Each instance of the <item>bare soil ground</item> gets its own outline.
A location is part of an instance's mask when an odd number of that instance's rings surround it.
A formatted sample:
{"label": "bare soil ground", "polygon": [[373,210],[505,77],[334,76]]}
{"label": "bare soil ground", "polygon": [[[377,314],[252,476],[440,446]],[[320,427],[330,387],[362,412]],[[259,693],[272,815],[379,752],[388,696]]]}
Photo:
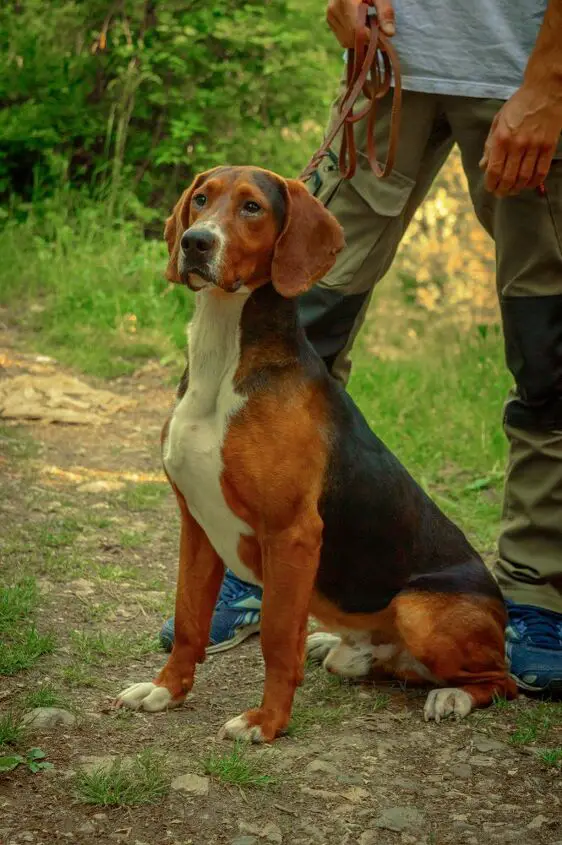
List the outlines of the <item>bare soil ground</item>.
{"label": "bare soil ground", "polygon": [[[562,778],[555,750],[562,748],[562,706],[522,698],[511,704],[501,701],[461,722],[423,723],[424,690],[344,684],[312,666],[298,695],[291,732],[271,746],[240,750],[215,738],[224,721],[260,700],[264,668],[257,637],[230,652],[209,658],[199,671],[193,694],[183,708],[160,715],[111,710],[111,699],[130,682],[151,679],[165,659],[155,639],[162,622],[172,612],[179,525],[175,503],[159,470],[159,432],[173,397],[168,372],[155,364],[110,384],[111,391],[133,398],[136,404],[99,426],[26,423],[1,427],[0,553],[2,581],[7,585],[34,578],[40,594],[34,617],[39,633],[53,633],[53,649],[24,670],[11,672],[0,680],[0,718],[10,715],[17,720],[37,702],[40,689],[77,718],[75,722],[40,734],[32,728],[0,753],[39,746],[55,768],[32,774],[24,764],[0,777],[0,844],[60,842],[195,845],[273,842],[299,845],[369,845],[520,842],[553,845],[562,843]],[[114,806],[86,803],[79,786],[79,773],[112,757],[130,759],[149,748],[163,771],[164,785],[152,804]],[[0,376],[57,369],[56,365],[16,353],[7,334],[0,339]],[[201,794],[169,788],[175,777],[191,773],[209,779],[198,783]]]}

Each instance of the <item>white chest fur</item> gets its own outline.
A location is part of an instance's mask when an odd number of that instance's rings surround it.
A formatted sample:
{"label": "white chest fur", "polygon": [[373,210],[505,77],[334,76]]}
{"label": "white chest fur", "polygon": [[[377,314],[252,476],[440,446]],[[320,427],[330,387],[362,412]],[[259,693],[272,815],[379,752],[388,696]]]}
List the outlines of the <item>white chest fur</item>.
{"label": "white chest fur", "polygon": [[206,291],[198,292],[195,316],[189,328],[189,384],[186,392],[176,407],[172,417],[164,450],[164,464],[169,475],[183,495],[190,511],[227,567],[244,580],[255,582],[255,578],[239,559],[238,546],[241,534],[252,534],[252,529],[232,512],[225,501],[220,482],[223,466],[222,449],[230,418],[245,405],[246,398],[234,391],[233,380],[239,364],[240,348],[240,316],[247,296],[240,293],[224,298],[215,297]]}

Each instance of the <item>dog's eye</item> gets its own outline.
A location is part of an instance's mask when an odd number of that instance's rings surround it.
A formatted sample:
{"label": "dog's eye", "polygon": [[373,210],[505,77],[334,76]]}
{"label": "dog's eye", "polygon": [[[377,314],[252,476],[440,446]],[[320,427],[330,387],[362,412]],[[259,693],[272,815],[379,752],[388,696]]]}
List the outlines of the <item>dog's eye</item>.
{"label": "dog's eye", "polygon": [[244,203],[243,207],[243,211],[249,214],[255,214],[261,211],[261,207],[256,201],[249,200]]}
{"label": "dog's eye", "polygon": [[195,205],[199,208],[201,208],[205,205],[207,201],[207,197],[203,194],[198,194],[194,196],[193,201]]}

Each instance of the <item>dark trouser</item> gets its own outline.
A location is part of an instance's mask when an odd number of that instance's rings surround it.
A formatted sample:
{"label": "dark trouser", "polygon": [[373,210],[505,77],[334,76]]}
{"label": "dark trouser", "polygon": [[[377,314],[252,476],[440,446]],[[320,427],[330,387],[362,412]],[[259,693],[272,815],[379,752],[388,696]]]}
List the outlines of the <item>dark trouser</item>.
{"label": "dark trouser", "polygon": [[[510,447],[496,576],[505,595],[521,603],[534,604],[562,614],[562,144],[546,181],[547,195],[528,190],[515,197],[497,199],[486,191],[478,164],[492,121],[501,101],[404,92],[402,130],[395,171],[388,180],[378,181],[369,171],[365,157],[360,154],[358,171],[349,183],[341,179],[335,159],[325,158],[308,185],[344,227],[347,246],[328,275],[301,299],[301,318],[309,338],[336,378],[346,384],[350,370],[348,354],[365,315],[374,286],[387,273],[408,224],[455,142],[460,148],[475,214],[496,243],[497,281],[504,331],[507,362],[517,384],[505,407],[504,424]],[[379,147],[383,155],[389,114],[383,100],[377,125],[381,137]],[[361,123],[356,128],[359,150],[364,144]]]}

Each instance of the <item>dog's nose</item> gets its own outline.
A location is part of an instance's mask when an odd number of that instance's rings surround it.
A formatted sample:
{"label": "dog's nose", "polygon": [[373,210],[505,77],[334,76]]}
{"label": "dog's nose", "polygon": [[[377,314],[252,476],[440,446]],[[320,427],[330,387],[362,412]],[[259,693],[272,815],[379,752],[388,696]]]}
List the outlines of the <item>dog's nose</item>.
{"label": "dog's nose", "polygon": [[201,254],[209,253],[216,246],[216,236],[208,230],[204,229],[188,229],[183,234],[181,240],[181,246],[184,252],[193,252]]}

